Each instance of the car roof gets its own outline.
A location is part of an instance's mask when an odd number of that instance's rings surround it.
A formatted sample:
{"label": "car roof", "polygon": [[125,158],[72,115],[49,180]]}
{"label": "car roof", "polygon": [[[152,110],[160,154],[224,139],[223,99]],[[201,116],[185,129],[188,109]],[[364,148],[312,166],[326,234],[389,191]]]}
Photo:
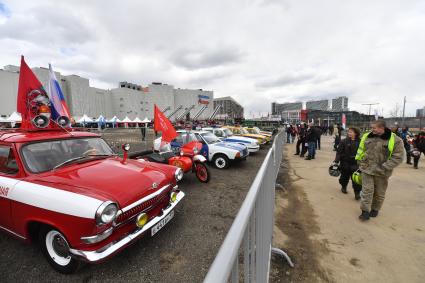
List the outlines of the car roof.
{"label": "car roof", "polygon": [[74,131],[72,130],[67,132],[61,129],[55,130],[42,130],[28,131],[17,129],[12,130],[0,130],[0,142],[15,142],[13,143],[31,142],[45,140],[62,139],[71,138],[94,137],[100,137],[100,135],[95,133],[80,131]]}
{"label": "car roof", "polygon": [[191,132],[201,134],[209,133],[210,133],[210,132],[202,130],[198,130],[194,131]]}

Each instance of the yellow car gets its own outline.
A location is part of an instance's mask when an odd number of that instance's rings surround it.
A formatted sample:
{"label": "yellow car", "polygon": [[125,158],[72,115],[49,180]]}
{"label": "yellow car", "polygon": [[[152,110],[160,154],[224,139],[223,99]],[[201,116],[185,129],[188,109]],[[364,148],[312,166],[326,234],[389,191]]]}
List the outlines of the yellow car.
{"label": "yellow car", "polygon": [[261,145],[266,144],[268,141],[266,137],[262,135],[252,134],[251,134],[245,129],[241,127],[238,127],[226,126],[224,127],[230,129],[233,133],[234,135],[239,136],[243,136],[245,137],[257,139],[258,143]]}
{"label": "yellow car", "polygon": [[273,135],[269,132],[261,131],[258,127],[254,127],[250,128],[251,127],[245,127],[246,130],[251,134],[256,134],[265,136],[269,142],[271,140]]}

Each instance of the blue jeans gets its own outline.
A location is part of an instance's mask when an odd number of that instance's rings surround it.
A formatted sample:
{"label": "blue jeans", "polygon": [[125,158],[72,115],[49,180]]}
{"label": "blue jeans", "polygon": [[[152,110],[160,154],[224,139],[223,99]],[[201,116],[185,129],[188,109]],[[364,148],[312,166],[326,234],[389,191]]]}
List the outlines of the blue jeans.
{"label": "blue jeans", "polygon": [[312,158],[315,157],[316,149],[316,142],[308,142],[308,156]]}

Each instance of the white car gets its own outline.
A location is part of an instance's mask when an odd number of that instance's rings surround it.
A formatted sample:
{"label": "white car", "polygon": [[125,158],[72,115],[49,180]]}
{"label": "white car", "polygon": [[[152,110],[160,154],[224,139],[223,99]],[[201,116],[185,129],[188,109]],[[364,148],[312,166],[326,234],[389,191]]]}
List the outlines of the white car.
{"label": "white car", "polygon": [[193,131],[196,137],[203,145],[201,150],[201,154],[214,164],[215,167],[219,169],[224,169],[229,166],[231,161],[240,161],[245,160],[249,154],[248,148],[244,145],[234,143],[230,143],[221,141],[218,137],[211,133],[206,131]]}
{"label": "white car", "polygon": [[236,143],[247,146],[248,150],[250,153],[254,153],[259,151],[260,147],[257,140],[256,139],[239,136],[235,136],[231,130],[227,128],[204,128],[201,130],[210,132],[217,136],[219,139],[225,142]]}
{"label": "white car", "polygon": [[[218,137],[211,133],[206,131],[192,131],[188,132],[184,130],[177,131],[178,136],[168,145],[162,145],[170,148],[177,153],[183,145],[191,141],[196,140],[203,144],[200,153],[202,155],[209,161],[213,163],[216,168],[223,169],[229,167],[232,161],[240,161],[245,160],[249,154],[248,148],[244,145],[221,141]],[[158,151],[162,151],[161,144],[161,137],[154,140],[154,150]]]}

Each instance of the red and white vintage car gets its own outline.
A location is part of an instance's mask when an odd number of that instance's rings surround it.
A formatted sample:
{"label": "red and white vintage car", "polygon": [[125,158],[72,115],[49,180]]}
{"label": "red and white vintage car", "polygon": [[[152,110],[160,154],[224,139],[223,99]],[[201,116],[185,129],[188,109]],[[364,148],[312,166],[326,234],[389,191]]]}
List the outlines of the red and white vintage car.
{"label": "red and white vintage car", "polygon": [[0,131],[0,228],[24,240],[38,242],[49,263],[57,270],[63,273],[75,272],[80,260],[99,263],[132,243],[145,234],[154,235],[174,216],[174,208],[184,198],[184,193],[178,190],[177,182],[182,178],[182,170],[173,166],[143,161],[130,160],[116,156],[106,142],[98,134],[61,129],[30,130],[21,129]]}

